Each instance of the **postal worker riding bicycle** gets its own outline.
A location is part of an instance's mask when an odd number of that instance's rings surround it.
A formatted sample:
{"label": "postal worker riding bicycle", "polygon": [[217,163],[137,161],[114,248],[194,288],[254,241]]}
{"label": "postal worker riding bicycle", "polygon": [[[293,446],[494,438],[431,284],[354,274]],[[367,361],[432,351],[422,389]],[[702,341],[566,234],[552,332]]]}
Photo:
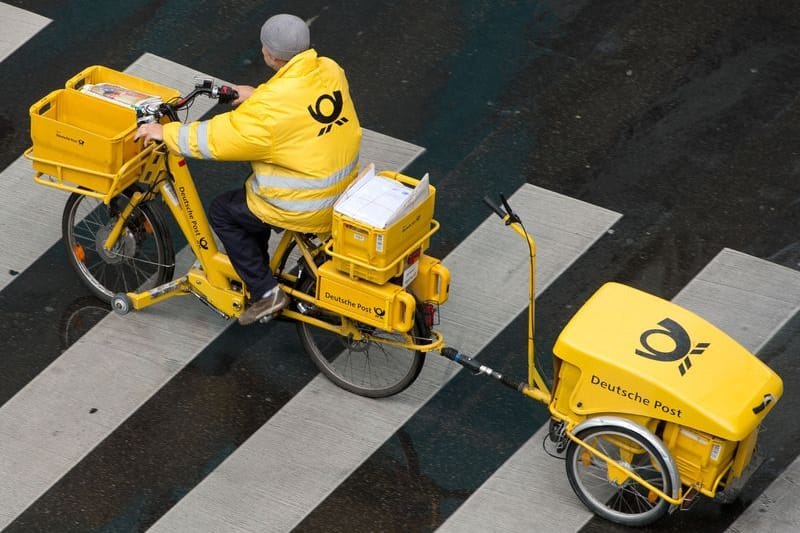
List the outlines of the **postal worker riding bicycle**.
{"label": "postal worker riding bicycle", "polygon": [[242,325],[251,324],[284,308],[289,302],[269,267],[268,242],[273,227],[306,233],[330,232],[333,203],[357,175],[361,130],[344,71],[331,59],[319,56],[310,45],[310,32],[306,23],[295,15],[279,14],[268,19],[261,28],[262,53],[266,65],[275,70],[275,75],[258,87],[236,86],[239,96],[233,103],[237,108],[208,120],[183,124],[176,122],[166,124],[150,123],[139,127],[135,138],[143,138],[145,143],[163,140],[170,150],[188,157],[226,161],[251,161],[253,170],[244,187],[223,193],[214,200],[209,211],[211,225],[222,242],[233,265],[249,291],[250,304],[238,319]]}

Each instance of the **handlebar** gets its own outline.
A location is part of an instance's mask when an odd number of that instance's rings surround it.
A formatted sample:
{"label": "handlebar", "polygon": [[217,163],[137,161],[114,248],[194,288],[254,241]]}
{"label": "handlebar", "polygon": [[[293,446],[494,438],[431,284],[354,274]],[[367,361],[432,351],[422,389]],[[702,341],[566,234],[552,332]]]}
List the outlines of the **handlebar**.
{"label": "handlebar", "polygon": [[484,196],[483,200],[501,219],[505,219],[506,214],[500,206],[493,200],[487,196]]}
{"label": "handlebar", "polygon": [[197,96],[203,94],[211,98],[219,100],[220,103],[226,104],[235,101],[239,96],[238,92],[233,87],[215,84],[213,80],[209,79],[203,79],[197,81],[193,90],[188,94],[179,98],[175,102],[170,102],[147,104],[136,108],[137,121],[137,125],[158,121],[162,117],[166,116],[175,121],[179,120],[177,115],[178,111],[188,108]]}
{"label": "handlebar", "polygon": [[483,200],[499,217],[505,221],[506,225],[510,225],[514,223],[520,223],[520,218],[511,208],[504,194],[500,193],[500,198],[505,210],[493,200],[487,196],[484,196]]}

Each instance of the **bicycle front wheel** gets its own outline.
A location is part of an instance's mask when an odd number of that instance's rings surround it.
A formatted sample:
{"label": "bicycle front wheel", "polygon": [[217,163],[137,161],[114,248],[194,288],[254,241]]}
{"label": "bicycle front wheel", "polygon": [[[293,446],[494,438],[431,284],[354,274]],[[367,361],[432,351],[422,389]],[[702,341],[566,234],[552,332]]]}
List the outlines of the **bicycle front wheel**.
{"label": "bicycle front wheel", "polygon": [[62,218],[62,234],[70,264],[93,295],[109,304],[116,293],[148,290],[172,279],[174,271],[174,248],[162,215],[150,204],[141,204],[133,209],[113,249],[105,250],[103,245],[120,214],[132,195],[132,191],[128,191],[113,199],[108,206],[97,199],[74,192],[67,201]]}
{"label": "bicycle front wheel", "polygon": [[[368,338],[356,341],[327,330],[302,322],[297,323],[298,333],[304,348],[320,371],[336,385],[348,391],[362,396],[374,398],[391,396],[405,390],[418,376],[424,363],[425,352],[390,345],[385,342],[424,342],[427,338],[427,329],[420,317],[421,313],[416,313],[414,325],[408,333],[391,332],[363,324],[356,325]],[[337,326],[341,324],[341,316],[311,306],[303,302],[299,306],[316,318]],[[314,294],[315,279],[307,279],[301,286],[301,290],[308,294]]]}

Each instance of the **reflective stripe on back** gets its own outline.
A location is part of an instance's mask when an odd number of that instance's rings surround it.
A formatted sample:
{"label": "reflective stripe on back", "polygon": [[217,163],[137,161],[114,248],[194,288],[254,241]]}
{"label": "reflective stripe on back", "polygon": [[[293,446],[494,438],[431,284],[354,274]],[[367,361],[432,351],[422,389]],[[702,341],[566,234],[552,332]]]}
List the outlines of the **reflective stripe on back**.
{"label": "reflective stripe on back", "polygon": [[353,161],[343,168],[323,178],[309,178],[305,177],[255,174],[255,182],[261,187],[301,190],[318,189],[325,189],[337,184],[348,177],[355,167],[358,161],[358,154]]}
{"label": "reflective stripe on back", "polygon": [[256,181],[251,181],[251,189],[264,201],[277,208],[286,211],[298,213],[319,211],[324,209],[331,208],[338,199],[338,195],[331,197],[319,199],[303,200],[285,200],[273,198],[267,198],[259,194],[259,187]]}

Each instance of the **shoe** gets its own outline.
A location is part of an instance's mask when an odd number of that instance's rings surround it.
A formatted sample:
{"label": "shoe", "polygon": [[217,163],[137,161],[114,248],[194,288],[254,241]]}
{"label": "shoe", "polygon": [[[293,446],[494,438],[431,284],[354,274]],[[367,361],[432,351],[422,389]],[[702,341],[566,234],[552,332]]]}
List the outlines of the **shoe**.
{"label": "shoe", "polygon": [[238,318],[240,325],[248,325],[258,321],[264,317],[278,312],[288,305],[290,298],[279,288],[274,293],[251,304]]}

